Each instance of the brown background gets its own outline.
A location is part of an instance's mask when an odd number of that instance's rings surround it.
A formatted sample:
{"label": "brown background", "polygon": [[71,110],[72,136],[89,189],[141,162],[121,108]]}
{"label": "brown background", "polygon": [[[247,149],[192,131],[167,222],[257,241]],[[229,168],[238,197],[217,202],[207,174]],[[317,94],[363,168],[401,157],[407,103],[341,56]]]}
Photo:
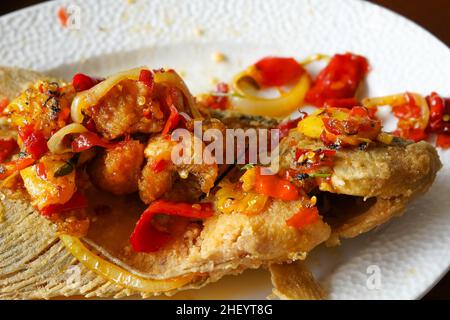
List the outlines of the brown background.
{"label": "brown background", "polygon": [[[440,39],[450,47],[450,0],[372,0],[370,1],[388,8],[416,22],[428,30]],[[443,299],[450,300],[450,272],[426,295],[424,299]],[[31,5],[44,1],[34,0],[15,0],[13,1],[1,1],[0,6],[0,15]]]}

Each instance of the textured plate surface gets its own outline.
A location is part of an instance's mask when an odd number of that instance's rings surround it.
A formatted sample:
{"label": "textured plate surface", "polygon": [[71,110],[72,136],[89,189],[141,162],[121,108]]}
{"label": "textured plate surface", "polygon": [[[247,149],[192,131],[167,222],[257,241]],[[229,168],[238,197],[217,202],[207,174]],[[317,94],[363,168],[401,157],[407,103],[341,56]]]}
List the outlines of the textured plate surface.
{"label": "textured plate surface", "polygon": [[[170,66],[180,71],[194,92],[211,89],[212,78],[227,80],[238,70],[265,55],[291,55],[300,58],[316,52],[329,53],[352,51],[369,57],[373,69],[368,78],[368,93],[373,96],[410,90],[426,94],[434,90],[444,95],[450,96],[450,50],[424,30],[409,21],[386,10],[365,2],[353,0],[288,0],[224,0],[206,1],[154,0],[150,1],[84,0],[50,2],[13,13],[0,18],[0,64],[34,69],[51,73],[58,76],[69,77],[76,72],[104,75],[125,68],[144,64],[153,67]],[[410,206],[405,216],[359,238],[346,241],[340,248],[320,248],[311,255],[309,262],[320,280],[329,289],[331,299],[412,299],[421,297],[445,274],[450,264],[450,152],[440,152],[444,166],[435,184],[428,194]],[[175,296],[181,298],[210,298],[251,299],[266,298],[271,289],[267,272],[261,270],[248,272],[238,277],[229,277],[198,291],[188,292]],[[58,22],[56,12],[63,4],[80,18],[75,23],[79,28],[63,28]],[[218,51],[225,53],[227,61],[223,63],[212,62],[211,55]],[[370,275],[380,270],[381,281],[379,289],[373,288]]]}

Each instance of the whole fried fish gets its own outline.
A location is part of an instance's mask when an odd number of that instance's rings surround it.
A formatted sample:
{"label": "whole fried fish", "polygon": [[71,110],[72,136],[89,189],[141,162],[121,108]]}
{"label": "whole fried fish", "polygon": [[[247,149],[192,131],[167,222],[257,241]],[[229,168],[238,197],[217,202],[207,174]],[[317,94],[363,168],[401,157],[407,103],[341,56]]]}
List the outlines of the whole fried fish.
{"label": "whole fried fish", "polygon": [[[27,197],[20,191],[1,190],[0,196],[3,218],[0,224],[0,299],[15,299],[48,298],[61,296],[108,297],[118,298],[136,294],[146,297],[157,294],[172,294],[180,290],[198,288],[229,274],[238,274],[249,268],[256,268],[304,259],[307,253],[321,243],[337,244],[340,238],[352,237],[369,230],[403,212],[407,203],[412,199],[424,193],[431,185],[441,165],[435,149],[426,143],[410,143],[399,141],[390,146],[378,145],[366,151],[344,150],[338,152],[332,178],[334,190],[321,190],[318,195],[322,218],[300,230],[288,226],[285,221],[298,212],[302,205],[301,201],[289,201],[273,200],[262,213],[252,216],[241,214],[218,214],[199,223],[190,222],[168,246],[155,253],[137,253],[131,250],[128,239],[144,207],[137,195],[113,196],[92,186],[87,193],[90,207],[95,208],[107,205],[110,209],[108,213],[100,214],[92,221],[88,234],[81,241],[98,255],[143,279],[171,279],[191,274],[196,276],[181,287],[164,292],[145,292],[130,286],[119,284],[86,266],[85,261],[79,261],[67,249],[53,224],[42,216],[31,206]],[[46,77],[29,71],[6,68],[0,68],[0,93],[12,99],[28,82]],[[320,142],[303,137],[293,130],[280,146],[282,167],[290,167],[294,161],[293,145],[305,148],[323,148]],[[228,121],[239,128],[239,119],[245,119],[245,126],[258,126],[258,121],[237,117]],[[276,122],[264,120],[264,127],[269,127]],[[9,129],[5,125],[1,130],[6,133]]]}

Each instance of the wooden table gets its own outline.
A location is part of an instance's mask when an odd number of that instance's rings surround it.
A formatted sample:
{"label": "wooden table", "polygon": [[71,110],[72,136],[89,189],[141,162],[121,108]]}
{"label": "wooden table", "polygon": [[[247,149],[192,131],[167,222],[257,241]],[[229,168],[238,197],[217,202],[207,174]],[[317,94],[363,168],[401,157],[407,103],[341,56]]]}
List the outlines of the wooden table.
{"label": "wooden table", "polygon": [[[450,17],[450,0],[369,0],[372,2],[383,6],[403,15],[419,24],[436,36],[450,47],[450,29],[449,25]],[[443,299],[450,300],[450,272],[423,298],[426,299]],[[0,15],[31,5],[41,2],[43,0],[15,0],[13,1],[2,1],[0,4]]]}

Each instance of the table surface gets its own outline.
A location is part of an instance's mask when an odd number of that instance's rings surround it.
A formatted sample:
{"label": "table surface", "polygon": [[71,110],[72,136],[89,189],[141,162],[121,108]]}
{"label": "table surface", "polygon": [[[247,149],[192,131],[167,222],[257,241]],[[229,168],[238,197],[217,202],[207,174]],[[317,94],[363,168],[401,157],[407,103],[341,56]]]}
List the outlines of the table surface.
{"label": "table surface", "polygon": [[[448,24],[450,20],[450,0],[445,0],[369,0],[372,2],[390,9],[414,21],[432,33],[450,47],[450,34]],[[426,299],[443,299],[450,300],[450,272],[423,298]],[[0,15],[31,5],[44,1],[40,0],[15,0],[13,1],[2,1],[0,5]]]}

